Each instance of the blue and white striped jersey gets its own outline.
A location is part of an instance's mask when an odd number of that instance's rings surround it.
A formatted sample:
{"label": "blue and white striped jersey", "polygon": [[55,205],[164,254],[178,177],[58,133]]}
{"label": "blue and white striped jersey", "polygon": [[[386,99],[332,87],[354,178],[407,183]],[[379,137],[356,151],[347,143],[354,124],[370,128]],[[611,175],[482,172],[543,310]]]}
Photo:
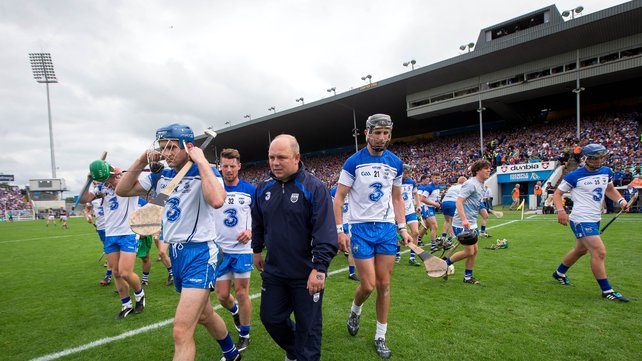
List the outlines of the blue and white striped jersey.
{"label": "blue and white striped jersey", "polygon": [[[204,199],[201,187],[201,180],[197,165],[194,164],[171,194],[165,205],[162,222],[163,226],[163,240],[169,243],[192,242],[206,242],[215,240],[215,229],[216,215],[215,208],[211,207]],[[144,189],[149,190],[158,178],[155,189],[159,194],[177,174],[177,169],[165,168],[161,174],[150,173],[149,176],[139,178],[139,182]],[[212,167],[216,179],[223,185],[223,180],[218,170]]]}
{"label": "blue and white striped jersey", "polygon": [[411,178],[402,179],[402,196],[404,201],[405,215],[409,215],[415,213],[414,195],[417,193],[418,189],[415,181]]}
{"label": "blue and white striped jersey", "polygon": [[367,146],[350,157],[345,163],[339,177],[339,183],[351,188],[348,195],[350,223],[378,222],[395,223],[392,201],[392,187],[402,187],[403,162],[389,150],[385,150],[381,156],[373,156],[369,154]]}
{"label": "blue and white striped jersey", "polygon": [[251,241],[245,244],[237,242],[237,237],[243,231],[252,229],[251,208],[256,189],[255,186],[243,180],[240,180],[236,186],[231,186],[225,185],[225,189],[227,193],[226,199],[224,205],[220,208],[216,210],[216,223],[215,228],[216,232],[216,236],[215,240],[224,253],[233,254],[241,254],[252,253],[251,245]]}
{"label": "blue and white striped jersey", "polygon": [[570,192],[573,203],[573,207],[569,219],[575,223],[584,222],[599,222],[601,218],[602,205],[605,195],[606,187],[612,182],[614,174],[610,167],[603,166],[594,172],[588,171],[585,167],[579,168],[567,174],[557,188],[564,192]]}

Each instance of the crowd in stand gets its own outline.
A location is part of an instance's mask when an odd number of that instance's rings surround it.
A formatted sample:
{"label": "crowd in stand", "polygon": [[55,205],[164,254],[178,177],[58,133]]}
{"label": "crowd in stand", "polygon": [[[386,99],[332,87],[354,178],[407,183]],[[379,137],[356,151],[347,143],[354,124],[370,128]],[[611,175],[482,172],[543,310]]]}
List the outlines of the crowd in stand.
{"label": "crowd in stand", "polygon": [[28,208],[28,204],[24,202],[24,197],[17,186],[4,188],[0,186],[0,210],[25,210]]}
{"label": "crowd in stand", "polygon": [[[485,158],[490,160],[494,167],[506,164],[532,163],[546,161],[559,161],[565,164],[573,155],[574,151],[591,142],[604,144],[611,153],[607,165],[613,168],[616,173],[616,185],[626,185],[638,175],[642,174],[642,149],[640,149],[640,130],[637,121],[638,113],[631,112],[623,114],[615,113],[586,117],[582,121],[579,145],[576,139],[576,124],[573,119],[553,121],[515,129],[492,130],[485,132]],[[417,178],[423,174],[440,173],[448,183],[455,183],[459,175],[466,175],[469,165],[479,157],[479,134],[474,132],[457,135],[408,143],[398,142],[391,145],[390,150],[400,157],[404,162],[411,165]],[[349,157],[351,153],[341,153],[327,156],[307,158],[302,156],[306,168],[317,176],[329,187],[335,184],[344,161]],[[266,177],[268,170],[267,164],[247,167],[241,171],[241,177],[255,184]]]}

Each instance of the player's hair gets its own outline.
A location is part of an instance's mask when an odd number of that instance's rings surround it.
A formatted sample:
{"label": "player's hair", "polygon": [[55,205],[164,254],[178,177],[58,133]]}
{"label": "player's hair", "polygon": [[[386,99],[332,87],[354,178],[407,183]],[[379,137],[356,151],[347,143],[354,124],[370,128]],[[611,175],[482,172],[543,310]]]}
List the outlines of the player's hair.
{"label": "player's hair", "polygon": [[491,164],[488,160],[482,159],[474,162],[471,167],[471,172],[473,176],[476,176],[477,172],[485,168],[491,168]]}
{"label": "player's hair", "polygon": [[240,153],[236,149],[230,148],[226,148],[221,151],[220,156],[222,158],[231,159],[235,159],[240,163],[241,161],[240,157]]}

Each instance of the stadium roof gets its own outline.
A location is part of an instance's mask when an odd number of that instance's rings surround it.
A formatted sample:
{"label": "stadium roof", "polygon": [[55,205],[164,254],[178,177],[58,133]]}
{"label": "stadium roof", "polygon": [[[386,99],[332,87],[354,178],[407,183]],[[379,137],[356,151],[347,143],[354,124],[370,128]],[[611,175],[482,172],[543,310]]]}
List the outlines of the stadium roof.
{"label": "stadium roof", "polygon": [[[387,113],[394,119],[394,137],[400,137],[474,124],[477,117],[474,107],[441,112],[438,119],[414,119],[407,116],[407,96],[428,89],[540,59],[641,33],[642,29],[642,0],[635,0],[594,13],[577,17],[565,22],[554,5],[481,30],[479,35],[478,44],[473,51],[423,67],[343,93],[219,130],[218,135],[206,153],[210,160],[216,159],[216,153],[224,148],[231,147],[239,150],[244,162],[248,162],[266,159],[270,139],[281,133],[293,134],[299,141],[302,153],[307,153],[349,146],[355,142],[353,135],[354,119],[359,130],[359,142],[364,142],[363,129],[366,117],[375,113]],[[591,79],[592,83],[583,80],[582,86],[591,87],[594,95],[599,92],[613,94],[613,88],[631,88],[623,84],[628,81],[640,82],[642,76],[639,67],[636,72],[621,73],[616,77],[606,77]],[[508,24],[514,24],[549,9],[549,22],[483,43],[486,32]],[[530,99],[564,93],[570,107],[576,104],[568,88],[551,87],[546,89],[507,98],[506,102],[525,102]],[[484,120],[493,120],[493,115],[484,112]]]}

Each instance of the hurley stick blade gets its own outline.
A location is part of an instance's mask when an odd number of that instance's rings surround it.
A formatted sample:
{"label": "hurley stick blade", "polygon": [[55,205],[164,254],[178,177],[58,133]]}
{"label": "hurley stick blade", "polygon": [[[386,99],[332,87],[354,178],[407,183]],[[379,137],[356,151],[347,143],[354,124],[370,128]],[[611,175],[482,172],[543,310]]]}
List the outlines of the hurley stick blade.
{"label": "hurley stick blade", "polygon": [[424,251],[423,249],[412,243],[408,243],[407,246],[415,252],[417,256],[421,258],[424,264],[426,271],[427,276],[432,278],[436,278],[444,276],[446,274],[448,267],[447,263],[443,260],[429,253]]}
{"label": "hurley stick blade", "polygon": [[496,218],[502,218],[504,215],[505,214],[501,211],[489,210],[489,212],[493,214]]}
{"label": "hurley stick blade", "polygon": [[129,223],[132,230],[134,233],[144,236],[151,235],[161,230],[162,218],[164,207],[156,204],[148,203],[144,207],[140,208],[133,212],[129,219]]}

